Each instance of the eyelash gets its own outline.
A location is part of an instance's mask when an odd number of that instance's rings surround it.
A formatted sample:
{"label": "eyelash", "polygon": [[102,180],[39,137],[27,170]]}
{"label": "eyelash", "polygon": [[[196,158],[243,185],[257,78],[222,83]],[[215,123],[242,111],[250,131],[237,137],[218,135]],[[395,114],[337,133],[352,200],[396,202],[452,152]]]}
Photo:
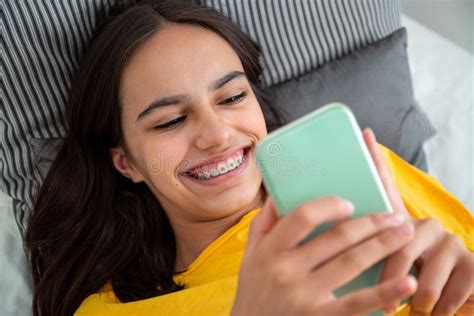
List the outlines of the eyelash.
{"label": "eyelash", "polygon": [[160,125],[155,126],[154,129],[162,130],[174,128],[175,127],[182,122],[183,122],[186,117],[187,116],[182,116],[177,118]]}
{"label": "eyelash", "polygon": [[[239,102],[247,95],[246,92],[242,92],[242,93],[233,96],[227,99],[220,103],[218,104],[225,105],[230,104],[234,104]],[[231,100],[233,101],[229,101],[231,102],[228,101]],[[233,100],[231,99],[235,99]]]}
{"label": "eyelash", "polygon": [[[182,116],[167,122],[166,123],[155,126],[154,129],[161,130],[172,129],[176,127],[185,120],[186,116]],[[247,95],[246,91],[241,93],[233,96],[227,99],[220,103],[218,104],[223,105],[229,105],[238,103]]]}

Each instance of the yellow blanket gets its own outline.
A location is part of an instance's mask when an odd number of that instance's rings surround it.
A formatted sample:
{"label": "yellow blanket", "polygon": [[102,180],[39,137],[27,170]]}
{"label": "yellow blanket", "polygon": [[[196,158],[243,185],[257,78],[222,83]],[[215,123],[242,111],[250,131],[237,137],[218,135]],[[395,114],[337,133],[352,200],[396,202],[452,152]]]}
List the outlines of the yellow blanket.
{"label": "yellow blanket", "polygon": [[[89,296],[81,305],[74,315],[226,315],[230,312],[236,290],[238,273],[247,240],[247,235],[250,221],[260,209],[255,209],[244,216],[239,222],[210,244],[188,268],[186,272],[175,276],[175,280],[184,282],[187,286],[184,290],[166,295],[139,301],[127,303],[121,303],[115,296],[110,286],[104,286],[100,293]],[[437,180],[407,163],[390,150],[380,145],[384,159],[408,209],[412,216],[416,218],[433,218],[440,222],[450,232],[457,235],[463,239],[467,248],[474,252],[474,217],[455,197],[445,190]],[[396,316],[409,315],[409,305],[399,306]]]}

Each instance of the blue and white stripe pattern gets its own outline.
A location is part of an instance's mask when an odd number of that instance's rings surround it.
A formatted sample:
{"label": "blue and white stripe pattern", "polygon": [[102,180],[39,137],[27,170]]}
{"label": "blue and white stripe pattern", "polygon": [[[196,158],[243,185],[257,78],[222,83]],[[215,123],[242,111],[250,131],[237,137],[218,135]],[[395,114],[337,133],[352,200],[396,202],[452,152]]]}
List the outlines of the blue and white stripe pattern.
{"label": "blue and white stripe pattern", "polygon": [[[115,0],[62,0],[32,1],[2,0],[2,69],[0,115],[0,189],[13,197],[15,216],[21,232],[25,229],[28,215],[33,204],[33,198],[42,180],[31,145],[35,139],[49,139],[63,137],[65,133],[64,108],[72,75],[76,69],[80,55],[89,41],[98,16],[106,14]],[[399,0],[202,0],[199,3],[214,7],[242,26],[263,47],[263,61],[265,68],[263,79],[266,86],[277,84],[305,73],[319,66],[384,37],[400,27],[400,5]]]}

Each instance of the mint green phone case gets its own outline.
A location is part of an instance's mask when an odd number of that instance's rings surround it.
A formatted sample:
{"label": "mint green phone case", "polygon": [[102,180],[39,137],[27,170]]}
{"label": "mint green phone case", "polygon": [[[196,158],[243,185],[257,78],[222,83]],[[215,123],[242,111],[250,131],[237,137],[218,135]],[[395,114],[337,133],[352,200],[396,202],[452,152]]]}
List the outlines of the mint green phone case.
{"label": "mint green phone case", "polygon": [[[352,217],[359,217],[367,214],[392,212],[392,208],[365,143],[355,118],[349,108],[342,104],[334,103],[325,106],[271,133],[258,144],[256,151],[256,158],[263,177],[264,185],[274,201],[281,217],[290,212],[303,202],[328,195],[336,195],[351,201],[355,207]],[[355,290],[372,286],[379,283],[383,265],[379,262],[349,283],[335,291],[335,295],[339,297]],[[314,230],[306,240],[329,228],[331,224],[327,223]],[[370,315],[383,315],[379,311]]]}

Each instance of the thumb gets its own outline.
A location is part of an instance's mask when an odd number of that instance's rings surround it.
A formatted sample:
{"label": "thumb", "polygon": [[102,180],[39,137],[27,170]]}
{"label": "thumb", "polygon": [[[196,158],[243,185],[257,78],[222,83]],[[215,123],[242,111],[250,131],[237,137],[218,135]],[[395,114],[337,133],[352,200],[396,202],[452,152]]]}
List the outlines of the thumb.
{"label": "thumb", "polygon": [[248,236],[247,251],[253,249],[258,242],[268,233],[278,220],[278,216],[275,206],[269,195],[265,201],[258,215],[254,217],[251,223]]}

